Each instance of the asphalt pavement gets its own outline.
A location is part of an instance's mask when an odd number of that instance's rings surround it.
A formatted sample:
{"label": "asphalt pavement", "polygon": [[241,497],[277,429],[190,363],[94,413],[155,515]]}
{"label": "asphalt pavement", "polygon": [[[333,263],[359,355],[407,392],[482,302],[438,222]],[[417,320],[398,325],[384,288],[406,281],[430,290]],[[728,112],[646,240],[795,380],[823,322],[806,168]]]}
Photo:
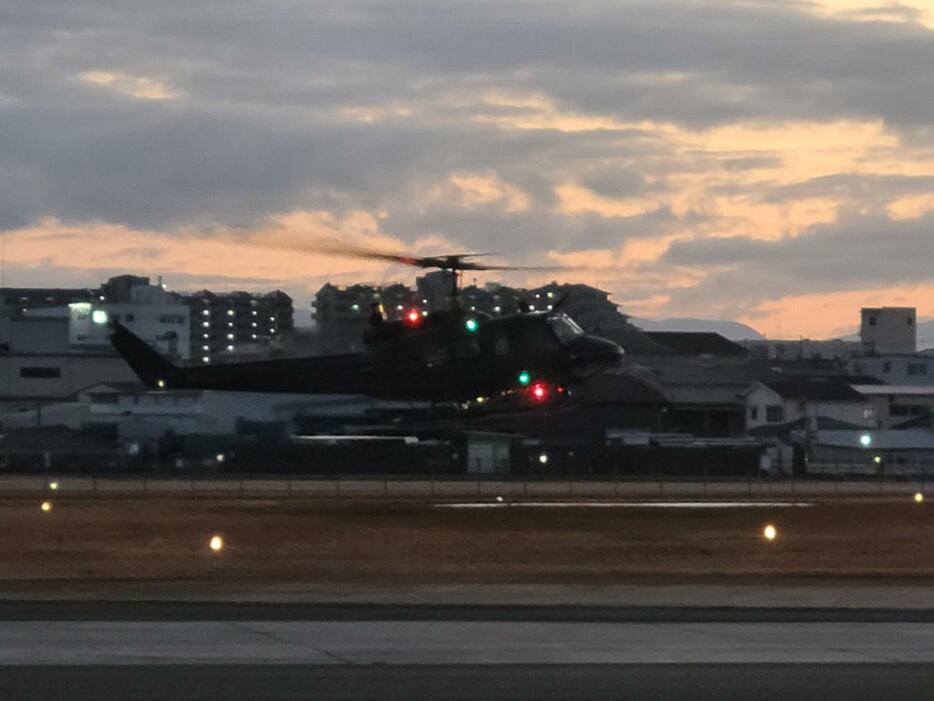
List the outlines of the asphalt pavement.
{"label": "asphalt pavement", "polygon": [[12,699],[430,699],[833,699],[934,699],[934,613],[926,609],[687,607],[239,604],[167,602],[20,602],[0,602],[0,697]]}

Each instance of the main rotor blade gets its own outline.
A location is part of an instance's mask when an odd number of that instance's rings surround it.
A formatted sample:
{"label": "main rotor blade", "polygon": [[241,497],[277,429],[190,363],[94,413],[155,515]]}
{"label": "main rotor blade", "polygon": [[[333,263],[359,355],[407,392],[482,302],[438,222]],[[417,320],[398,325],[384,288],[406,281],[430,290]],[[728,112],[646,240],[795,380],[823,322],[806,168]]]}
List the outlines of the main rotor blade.
{"label": "main rotor blade", "polygon": [[291,249],[344,257],[391,262],[422,268],[436,268],[457,271],[534,271],[542,272],[569,270],[567,266],[519,266],[476,263],[464,259],[469,258],[493,256],[495,253],[463,253],[423,256],[416,256],[406,253],[385,251],[333,241],[320,242],[298,243],[300,244],[287,243],[284,247]]}
{"label": "main rotor blade", "polygon": [[493,271],[534,271],[541,272],[564,271],[571,270],[571,267],[559,265],[527,266],[474,264],[466,261],[459,269],[466,270]]}

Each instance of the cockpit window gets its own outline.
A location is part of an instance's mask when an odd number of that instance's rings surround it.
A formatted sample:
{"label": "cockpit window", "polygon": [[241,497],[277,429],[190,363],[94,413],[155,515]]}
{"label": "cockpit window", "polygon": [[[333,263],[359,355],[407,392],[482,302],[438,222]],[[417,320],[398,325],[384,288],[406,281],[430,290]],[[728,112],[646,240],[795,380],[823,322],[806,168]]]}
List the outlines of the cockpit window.
{"label": "cockpit window", "polygon": [[562,315],[549,317],[548,321],[560,342],[565,345],[577,337],[584,334],[584,331],[570,318],[562,314]]}

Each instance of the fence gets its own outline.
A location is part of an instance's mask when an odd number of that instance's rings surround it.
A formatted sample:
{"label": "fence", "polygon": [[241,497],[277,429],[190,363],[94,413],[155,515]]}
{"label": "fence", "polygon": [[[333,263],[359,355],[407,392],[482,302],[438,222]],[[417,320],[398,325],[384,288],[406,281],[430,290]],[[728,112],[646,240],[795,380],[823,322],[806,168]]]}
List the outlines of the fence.
{"label": "fence", "polygon": [[475,478],[437,479],[386,477],[312,479],[277,475],[242,477],[163,477],[76,475],[0,475],[0,498],[48,496],[59,498],[127,498],[160,497],[263,498],[461,500],[502,498],[506,500],[538,499],[658,499],[801,498],[903,496],[926,493],[927,485],[924,481],[863,480],[765,479],[686,481],[682,480],[530,479]]}

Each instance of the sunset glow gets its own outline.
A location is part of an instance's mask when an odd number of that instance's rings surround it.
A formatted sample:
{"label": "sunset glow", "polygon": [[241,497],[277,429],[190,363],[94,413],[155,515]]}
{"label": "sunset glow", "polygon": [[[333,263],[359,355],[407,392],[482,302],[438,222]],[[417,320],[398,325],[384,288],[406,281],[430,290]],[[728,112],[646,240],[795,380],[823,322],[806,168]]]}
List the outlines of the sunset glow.
{"label": "sunset glow", "polygon": [[[569,19],[557,5],[533,1],[495,10],[459,4],[440,24],[429,8],[405,3],[396,11],[368,5],[340,11],[249,9],[233,21],[207,10],[194,31],[182,31],[153,8],[153,22],[91,8],[81,24],[36,26],[8,37],[0,94],[0,120],[12,146],[0,157],[4,285],[94,287],[109,275],[127,272],[163,277],[170,289],[284,289],[302,309],[321,283],[413,281],[410,269],[323,254],[320,241],[426,253],[493,251],[502,263],[572,266],[559,274],[477,275],[477,280],[529,284],[553,279],[600,285],[633,316],[737,319],[772,337],[823,337],[853,332],[861,305],[916,305],[920,321],[934,316],[934,77],[934,10],[928,2],[870,3],[848,0],[792,3],[672,1],[589,5]],[[254,13],[262,13],[266,38],[257,44],[248,30]],[[535,20],[536,40],[505,29]],[[218,20],[231,21],[229,37],[209,30]]]}

